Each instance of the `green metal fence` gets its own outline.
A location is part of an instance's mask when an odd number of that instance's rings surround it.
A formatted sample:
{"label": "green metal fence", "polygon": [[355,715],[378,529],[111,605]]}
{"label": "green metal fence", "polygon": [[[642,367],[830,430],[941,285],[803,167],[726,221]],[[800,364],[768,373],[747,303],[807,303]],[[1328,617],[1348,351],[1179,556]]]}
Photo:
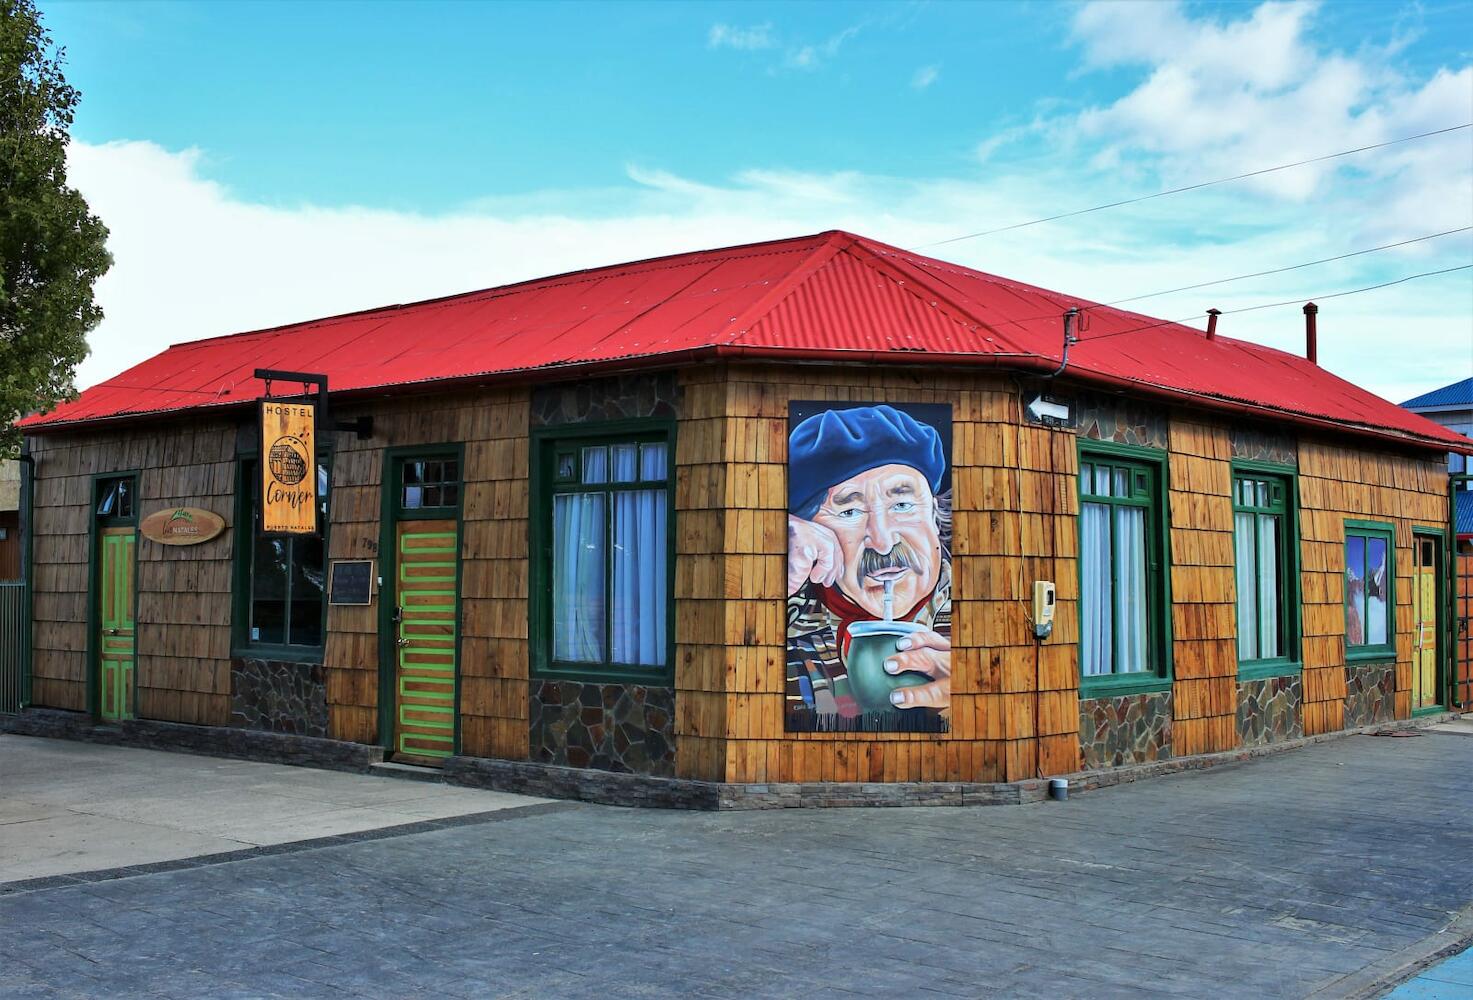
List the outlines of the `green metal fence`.
{"label": "green metal fence", "polygon": [[0,581],[0,713],[14,713],[19,711],[23,700],[25,619],[25,585],[23,581]]}

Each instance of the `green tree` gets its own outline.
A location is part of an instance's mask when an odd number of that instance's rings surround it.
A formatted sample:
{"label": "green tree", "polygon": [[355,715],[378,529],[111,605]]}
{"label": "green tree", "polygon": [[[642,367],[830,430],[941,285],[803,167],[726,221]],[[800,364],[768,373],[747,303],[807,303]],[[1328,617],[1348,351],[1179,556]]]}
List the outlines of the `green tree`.
{"label": "green tree", "polygon": [[0,456],[13,455],[20,438],[12,423],[29,411],[48,408],[74,395],[74,372],[87,353],[86,335],[103,317],[93,298],[93,284],[112,264],[106,248],[107,231],[78,191],[67,184],[66,157],[69,130],[80,95],[61,73],[64,51],[53,44],[33,0],[0,0]]}

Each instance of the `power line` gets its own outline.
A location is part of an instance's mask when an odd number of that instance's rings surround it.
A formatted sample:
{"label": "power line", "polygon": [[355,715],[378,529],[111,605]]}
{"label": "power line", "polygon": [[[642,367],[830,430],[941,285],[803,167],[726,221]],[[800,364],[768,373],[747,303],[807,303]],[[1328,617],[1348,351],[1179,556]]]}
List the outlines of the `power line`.
{"label": "power line", "polygon": [[1413,244],[1454,234],[1473,230],[1473,225],[1347,253],[1339,255],[1277,268],[1198,283],[1150,293],[1141,294],[1104,303],[1102,305],[1113,306],[1159,296],[1252,278],[1277,274]]}
{"label": "power line", "polygon": [[[1418,279],[1472,269],[1473,263],[1443,269],[1418,273],[1376,284],[1342,291],[1244,307],[1222,311],[1222,316],[1290,305],[1300,305],[1307,301],[1320,301],[1353,295],[1389,287]],[[1165,320],[1091,337],[1082,338],[1079,343],[1087,344],[1115,337],[1157,328],[1184,324],[1202,318],[1206,313],[1197,313],[1190,316],[1174,320]]]}
{"label": "power line", "polygon": [[1251,171],[1227,177],[1206,181],[1064,213],[955,237],[907,248],[912,251],[920,250],[986,236],[1146,201],[1169,195],[1186,192],[1364,152],[1473,127],[1473,122],[1457,125],[1396,139]]}
{"label": "power line", "polygon": [[[1277,274],[1431,240],[1445,236],[1473,230],[1473,225],[1459,228],[1311,261],[1302,262],[1268,270],[1207,281],[1185,286],[1142,294],[1111,301],[1080,306],[1081,312],[1088,314],[1092,310],[1183,291],[1190,290],[1257,277]],[[1032,321],[1052,319],[1063,314],[1057,310],[1049,312],[997,321],[999,325],[1019,326]],[[1188,318],[1197,318],[1204,314],[1200,313]]]}
{"label": "power line", "polygon": [[[1440,275],[1473,268],[1473,263],[1443,269],[1419,273],[1373,285],[1311,297],[1310,302],[1336,298],[1389,287],[1420,278]],[[1280,306],[1300,304],[1307,300],[1294,299],[1223,311],[1223,315],[1235,314]]]}

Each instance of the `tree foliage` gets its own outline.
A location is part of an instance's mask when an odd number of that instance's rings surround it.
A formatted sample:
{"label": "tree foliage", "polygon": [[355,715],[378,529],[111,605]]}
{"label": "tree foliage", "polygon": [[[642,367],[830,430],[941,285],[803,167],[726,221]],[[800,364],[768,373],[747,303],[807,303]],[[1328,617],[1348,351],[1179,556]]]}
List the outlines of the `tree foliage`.
{"label": "tree foliage", "polygon": [[0,0],[0,456],[12,454],[20,438],[12,423],[32,410],[46,409],[74,395],[74,372],[87,353],[86,335],[103,317],[93,298],[93,284],[112,264],[106,248],[107,231],[78,191],[67,184],[66,159],[68,137],[79,95],[61,73],[64,51],[54,46],[33,0]]}

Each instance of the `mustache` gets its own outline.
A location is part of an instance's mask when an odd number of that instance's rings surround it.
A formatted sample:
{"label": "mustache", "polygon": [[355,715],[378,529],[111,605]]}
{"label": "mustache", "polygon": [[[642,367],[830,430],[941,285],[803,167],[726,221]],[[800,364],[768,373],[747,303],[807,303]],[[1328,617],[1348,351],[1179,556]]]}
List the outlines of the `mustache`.
{"label": "mustache", "polygon": [[898,540],[889,551],[883,554],[871,548],[866,548],[861,552],[858,575],[861,580],[880,571],[895,569],[908,569],[914,571],[919,571],[918,561],[915,552],[902,540]]}

